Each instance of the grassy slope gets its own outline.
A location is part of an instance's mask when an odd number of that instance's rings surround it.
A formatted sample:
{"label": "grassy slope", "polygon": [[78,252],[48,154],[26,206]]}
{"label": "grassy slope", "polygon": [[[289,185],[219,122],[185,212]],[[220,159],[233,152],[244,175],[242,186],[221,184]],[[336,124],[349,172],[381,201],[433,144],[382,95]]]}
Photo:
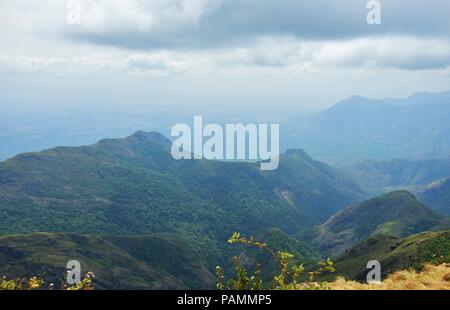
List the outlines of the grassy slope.
{"label": "grassy slope", "polygon": [[409,270],[397,271],[384,280],[379,284],[365,284],[355,281],[350,281],[340,278],[333,282],[329,283],[330,289],[335,290],[450,290],[450,264],[442,264],[438,266],[432,265],[426,265],[421,272],[417,272],[414,270]]}
{"label": "grassy slope", "polygon": [[410,236],[403,239],[396,237],[380,234],[372,237],[353,248],[345,252],[341,257],[336,260],[335,266],[337,271],[335,275],[341,275],[349,279],[365,280],[367,272],[366,265],[369,260],[378,260],[381,264],[382,276],[385,277],[392,272],[409,268],[420,270],[425,263],[432,262],[450,262],[450,231],[442,232],[426,232]]}
{"label": "grassy slope", "polygon": [[315,241],[319,250],[323,252],[336,255],[348,248],[374,235],[379,233],[402,237],[428,230],[438,229],[448,227],[448,219],[436,214],[422,205],[413,195],[406,191],[396,191],[368,200],[356,205],[350,206],[340,211],[317,229],[317,234]]}
{"label": "grassy slope", "polygon": [[184,241],[172,236],[155,235],[128,237],[104,236],[94,236],[67,234],[36,233],[27,235],[15,235],[0,238],[0,274],[12,277],[24,277],[39,276],[46,280],[47,284],[52,282],[58,285],[65,275],[65,266],[68,261],[74,259],[80,261],[83,274],[91,270],[96,276],[95,284],[98,289],[184,289],[213,288],[214,282],[214,277],[202,263],[197,254]]}

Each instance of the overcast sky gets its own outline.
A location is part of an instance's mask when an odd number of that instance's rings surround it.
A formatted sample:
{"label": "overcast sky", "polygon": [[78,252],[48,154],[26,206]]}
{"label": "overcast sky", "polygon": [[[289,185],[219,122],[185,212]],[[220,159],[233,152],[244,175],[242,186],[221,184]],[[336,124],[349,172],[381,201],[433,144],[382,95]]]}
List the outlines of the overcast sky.
{"label": "overcast sky", "polygon": [[153,106],[231,105],[261,108],[294,106],[315,109],[330,105],[341,99],[357,94],[373,98],[404,97],[417,91],[450,91],[450,0],[381,0],[381,25],[369,25],[366,20],[368,0],[81,0],[81,24],[67,24],[67,0],[0,0],[0,106],[82,105],[87,106],[130,106],[134,104]]}

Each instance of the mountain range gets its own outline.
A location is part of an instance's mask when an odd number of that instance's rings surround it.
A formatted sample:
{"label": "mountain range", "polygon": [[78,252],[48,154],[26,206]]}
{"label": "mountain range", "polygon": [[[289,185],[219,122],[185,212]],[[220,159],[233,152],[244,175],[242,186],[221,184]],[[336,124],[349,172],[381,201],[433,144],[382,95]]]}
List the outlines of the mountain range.
{"label": "mountain range", "polygon": [[174,160],[170,153],[171,141],[157,133],[138,132],[125,139],[104,139],[92,146],[76,147],[60,147],[36,153],[25,153],[0,163],[0,201],[2,216],[0,220],[0,231],[4,233],[40,231],[138,233],[179,230],[205,228],[227,233],[236,229],[255,231],[274,225],[290,232],[318,223],[346,205],[364,199],[364,193],[358,186],[333,168],[313,160],[301,150],[292,150],[281,156],[281,166],[274,172],[260,171],[258,164],[242,163],[230,163],[202,160]]}
{"label": "mountain range", "polygon": [[151,233],[175,234],[182,237],[193,251],[197,251],[202,262],[208,265],[210,272],[216,263],[222,263],[228,253],[226,240],[235,231],[257,236],[266,233],[269,228],[276,227],[286,234],[293,234],[309,229],[349,204],[364,200],[365,192],[334,168],[314,160],[301,150],[292,150],[281,155],[279,168],[274,171],[261,171],[258,163],[236,163],[201,160],[174,160],[170,154],[171,142],[159,133],[140,131],[124,139],[104,139],[93,145],[80,147],[59,147],[40,152],[22,154],[0,163],[0,234],[24,234],[37,232],[114,235],[143,235]]}
{"label": "mountain range", "polygon": [[450,124],[448,120],[450,115],[450,91],[440,93],[417,93],[405,99],[384,99],[376,100],[355,96],[340,102],[327,109],[307,117],[294,119],[286,124],[288,145],[299,145],[314,157],[329,163],[344,163],[353,162],[363,159],[388,160],[400,158],[412,160],[450,157]]}
{"label": "mountain range", "polygon": [[407,189],[416,193],[422,191],[431,183],[437,180],[450,176],[450,158],[444,158],[442,159],[412,160],[399,159],[383,161],[369,160],[363,160],[353,164],[342,166],[340,168],[348,177],[357,182],[363,188],[368,191],[375,193],[379,193],[396,189]]}
{"label": "mountain range", "polygon": [[[301,149],[291,149],[281,155],[279,168],[273,171],[261,171],[258,163],[199,160],[174,160],[170,153],[171,141],[159,133],[139,131],[125,138],[103,139],[92,145],[76,147],[58,147],[39,152],[23,153],[0,163],[0,274],[18,276],[41,275],[50,281],[58,282],[68,260],[79,259],[84,269],[98,274],[98,288],[190,289],[214,287],[214,267],[220,263],[228,272],[232,267],[229,257],[240,252],[247,266],[261,260],[270,272],[276,268],[269,256],[250,250],[235,249],[226,243],[228,236],[237,231],[267,243],[274,249],[294,253],[297,260],[308,264],[330,255],[337,259],[343,274],[356,278],[363,276],[359,265],[365,258],[362,248],[368,255],[383,254],[380,259],[388,262],[388,272],[419,263],[404,259],[411,252],[403,246],[398,255],[388,256],[396,243],[409,244],[409,238],[418,244],[445,246],[449,234],[419,233],[450,229],[450,219],[442,214],[449,214],[448,159],[364,161],[336,168],[314,159]],[[420,98],[414,103],[388,102],[383,104],[401,107],[412,104],[421,104]],[[417,188],[417,197],[405,190],[389,191],[396,188]],[[433,248],[419,262],[429,261]]]}

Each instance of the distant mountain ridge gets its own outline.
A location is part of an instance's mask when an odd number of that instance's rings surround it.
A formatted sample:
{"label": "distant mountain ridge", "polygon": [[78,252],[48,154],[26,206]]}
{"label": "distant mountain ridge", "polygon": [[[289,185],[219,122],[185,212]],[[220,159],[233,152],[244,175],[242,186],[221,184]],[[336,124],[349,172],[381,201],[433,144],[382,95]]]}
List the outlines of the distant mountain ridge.
{"label": "distant mountain ridge", "polygon": [[289,145],[300,145],[314,157],[331,163],[350,162],[368,158],[372,159],[383,160],[399,158],[412,159],[422,159],[450,157],[450,124],[448,120],[450,116],[450,91],[440,93],[418,93],[404,99],[396,99],[374,100],[356,96],[344,100],[325,110],[300,120],[297,119],[288,124],[288,133]]}
{"label": "distant mountain ridge", "polygon": [[391,188],[400,187],[413,189],[417,192],[422,190],[430,183],[437,180],[450,176],[450,157],[448,158],[439,159],[417,160],[418,161],[400,159],[385,161],[366,160],[360,161],[354,164],[341,167],[341,170],[347,174],[352,179],[358,182],[361,186],[367,190],[380,191]]}

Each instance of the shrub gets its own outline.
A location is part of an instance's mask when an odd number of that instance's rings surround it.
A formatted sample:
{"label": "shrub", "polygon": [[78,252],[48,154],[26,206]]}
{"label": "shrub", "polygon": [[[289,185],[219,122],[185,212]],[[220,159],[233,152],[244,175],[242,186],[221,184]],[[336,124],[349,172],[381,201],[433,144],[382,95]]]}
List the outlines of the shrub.
{"label": "shrub", "polygon": [[[306,273],[303,264],[296,264],[292,262],[294,255],[288,252],[274,251],[265,243],[259,242],[252,237],[248,238],[241,236],[240,233],[234,233],[228,241],[231,244],[241,244],[259,249],[270,253],[273,259],[280,266],[280,273],[273,276],[273,280],[271,285],[271,289],[276,290],[324,290],[328,289],[328,283],[315,281],[316,277],[326,272],[334,272],[333,263],[329,257],[326,261],[321,261],[317,270],[311,271]],[[219,266],[216,267],[216,271],[217,289],[222,290],[226,289],[239,290],[260,290],[264,284],[261,278],[261,272],[262,268],[261,264],[256,263],[252,277],[246,268],[242,267],[239,257],[235,256],[232,259],[236,273],[235,278],[232,278],[225,282],[225,275],[223,269]]]}
{"label": "shrub", "polygon": [[[51,282],[48,287],[44,287],[45,281],[37,277],[33,277],[28,279],[8,279],[4,276],[0,281],[0,290],[42,290],[46,289],[53,290],[55,285]],[[83,279],[79,283],[74,285],[69,285],[66,281],[62,286],[63,290],[94,290],[93,281],[95,276],[92,272],[88,272]]]}

